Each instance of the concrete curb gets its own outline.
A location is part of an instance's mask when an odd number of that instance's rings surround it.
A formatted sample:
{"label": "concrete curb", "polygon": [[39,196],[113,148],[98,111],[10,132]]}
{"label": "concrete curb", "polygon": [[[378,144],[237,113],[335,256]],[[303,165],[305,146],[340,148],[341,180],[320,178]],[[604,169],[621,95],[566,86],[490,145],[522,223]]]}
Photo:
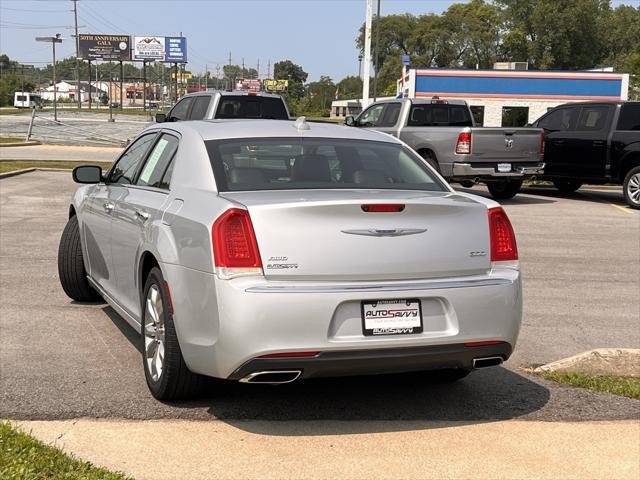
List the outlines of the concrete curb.
{"label": "concrete curb", "polygon": [[8,143],[0,143],[0,148],[3,147],[15,147],[26,146],[41,145],[41,142],[35,140],[31,140],[29,141],[24,142]]}
{"label": "concrete curb", "polygon": [[534,369],[535,373],[555,372],[578,373],[593,375],[611,375],[629,377],[640,377],[640,349],[612,348],[603,348],[588,351],[538,367]]}
{"label": "concrete curb", "polygon": [[11,171],[10,172],[0,173],[0,179],[8,178],[11,177],[27,173],[32,172],[36,170],[36,168],[26,168],[28,169],[23,169]]}

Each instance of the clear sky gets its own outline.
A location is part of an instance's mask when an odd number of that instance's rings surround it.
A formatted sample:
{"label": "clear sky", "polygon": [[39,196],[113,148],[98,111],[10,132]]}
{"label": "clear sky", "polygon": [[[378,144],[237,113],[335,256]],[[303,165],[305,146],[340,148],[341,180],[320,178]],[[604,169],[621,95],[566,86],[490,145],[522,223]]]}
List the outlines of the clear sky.
{"label": "clear sky", "polygon": [[[355,44],[358,29],[364,20],[365,0],[78,0],[80,33],[172,36],[181,33],[187,38],[189,63],[186,68],[194,72],[204,71],[206,64],[213,73],[217,67],[227,63],[230,50],[233,64],[241,64],[243,57],[246,66],[256,68],[259,59],[261,78],[267,75],[267,63],[287,59],[299,64],[309,73],[309,80],[316,80],[322,75],[328,75],[337,81],[345,76],[358,74],[358,53]],[[0,52],[22,63],[38,64],[50,62],[50,44],[36,43],[35,37],[61,33],[66,40],[57,49],[59,59],[74,54],[72,1],[68,0],[0,0]],[[381,15],[409,12],[417,15],[430,12],[440,13],[451,4],[467,0],[381,0]],[[613,0],[613,6],[623,3],[638,6],[639,0]]]}

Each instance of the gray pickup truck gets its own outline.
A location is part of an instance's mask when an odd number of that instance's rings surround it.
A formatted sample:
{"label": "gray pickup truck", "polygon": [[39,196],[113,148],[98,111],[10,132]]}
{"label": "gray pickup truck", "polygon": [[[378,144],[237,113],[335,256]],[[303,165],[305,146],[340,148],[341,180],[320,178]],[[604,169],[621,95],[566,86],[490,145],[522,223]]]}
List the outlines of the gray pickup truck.
{"label": "gray pickup truck", "polygon": [[467,187],[477,182],[484,182],[495,199],[509,199],[518,193],[524,179],[532,178],[543,173],[544,134],[541,128],[495,128],[475,127],[472,114],[466,102],[459,100],[446,100],[435,97],[431,99],[396,99],[377,102],[371,105],[356,118],[346,117],[344,124],[355,127],[372,128],[393,135],[406,143],[420,154],[450,182],[458,182]]}

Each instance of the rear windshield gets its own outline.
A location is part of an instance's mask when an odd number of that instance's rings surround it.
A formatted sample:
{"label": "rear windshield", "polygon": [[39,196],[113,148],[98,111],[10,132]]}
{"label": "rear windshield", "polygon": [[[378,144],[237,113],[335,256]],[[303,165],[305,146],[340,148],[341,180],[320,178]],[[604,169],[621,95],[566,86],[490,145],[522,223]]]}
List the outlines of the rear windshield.
{"label": "rear windshield", "polygon": [[215,118],[252,118],[275,119],[288,119],[287,113],[284,106],[282,99],[269,97],[255,96],[234,96],[230,97],[222,97],[218,106]]}
{"label": "rear windshield", "polygon": [[447,191],[446,187],[433,175],[421,158],[402,145],[388,143],[342,139],[308,138],[290,138],[272,139],[258,138],[206,142],[219,191],[289,190],[295,189],[373,189]]}
{"label": "rear windshield", "polygon": [[469,110],[466,106],[462,105],[432,104],[416,104],[411,107],[408,123],[408,126],[444,126],[467,127],[473,127],[472,120]]}

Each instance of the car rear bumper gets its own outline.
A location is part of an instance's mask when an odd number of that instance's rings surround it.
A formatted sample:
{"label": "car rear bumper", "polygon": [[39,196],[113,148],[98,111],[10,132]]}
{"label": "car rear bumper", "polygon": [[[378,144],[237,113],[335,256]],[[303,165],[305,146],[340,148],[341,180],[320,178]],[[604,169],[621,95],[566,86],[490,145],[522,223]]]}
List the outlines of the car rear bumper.
{"label": "car rear bumper", "polygon": [[[250,362],[260,366],[265,359],[256,360],[259,356],[288,352],[312,351],[321,353],[318,357],[305,359],[303,376],[363,373],[381,373],[385,363],[383,351],[389,350],[393,362],[392,371],[416,370],[454,366],[467,369],[472,361],[468,348],[458,349],[463,343],[489,340],[506,342],[509,346],[509,352],[498,352],[507,358],[516,343],[522,315],[522,298],[519,271],[507,269],[471,277],[413,281],[379,282],[348,282],[270,281],[262,277],[241,277],[224,281],[212,274],[163,263],[162,268],[171,290],[176,328],[184,360],[193,372],[220,378],[240,378],[238,372]],[[361,309],[362,300],[416,299],[420,300],[424,330],[419,334],[364,336]],[[285,359],[268,359],[273,368],[287,367]],[[399,355],[390,350],[402,350]],[[412,348],[423,349],[415,353]]]}
{"label": "car rear bumper", "polygon": [[329,377],[394,373],[452,368],[466,369],[470,370],[474,368],[474,359],[499,357],[503,362],[511,356],[512,346],[505,342],[500,344],[477,346],[467,346],[463,344],[437,345],[422,347],[394,348],[348,351],[333,351],[321,352],[316,356],[309,358],[255,358],[246,362],[229,376],[230,380],[243,380],[258,372],[291,371],[300,371],[299,378]]}
{"label": "car rear bumper", "polygon": [[497,162],[492,166],[475,166],[471,163],[453,163],[453,170],[452,174],[454,179],[466,178],[495,179],[514,179],[527,178],[533,176],[542,175],[544,172],[545,163],[541,162],[534,165],[529,164],[525,165],[519,165],[516,163],[512,163],[512,168],[510,172],[498,172],[497,167],[498,163],[511,163],[506,161],[504,162]]}

